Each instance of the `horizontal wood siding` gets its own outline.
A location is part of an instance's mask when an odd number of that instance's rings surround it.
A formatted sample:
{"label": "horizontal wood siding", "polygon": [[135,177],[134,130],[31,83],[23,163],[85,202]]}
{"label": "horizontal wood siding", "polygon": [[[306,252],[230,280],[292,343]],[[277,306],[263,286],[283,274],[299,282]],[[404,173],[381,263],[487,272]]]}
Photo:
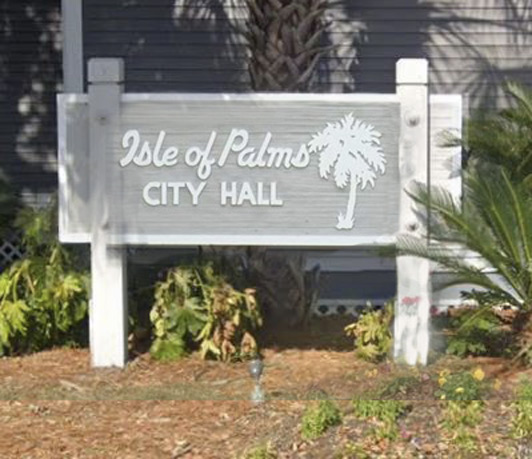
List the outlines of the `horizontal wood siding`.
{"label": "horizontal wood siding", "polygon": [[[532,12],[528,0],[376,0],[331,0],[328,16],[331,25],[325,41],[336,46],[335,50],[321,62],[315,89],[319,92],[395,92],[395,62],[402,57],[424,57],[429,59],[431,88],[433,93],[463,93],[466,108],[505,106],[506,99],[500,88],[502,81],[509,79],[532,84]],[[126,57],[127,90],[148,92],[171,91],[250,91],[246,67],[246,49],[242,32],[248,12],[243,0],[85,0],[85,38],[87,58],[99,56]]]}
{"label": "horizontal wood siding", "polygon": [[56,165],[56,92],[61,90],[61,35],[60,0],[0,0],[0,161],[0,173],[29,202],[36,202],[40,195],[45,196],[56,189],[57,178]]}

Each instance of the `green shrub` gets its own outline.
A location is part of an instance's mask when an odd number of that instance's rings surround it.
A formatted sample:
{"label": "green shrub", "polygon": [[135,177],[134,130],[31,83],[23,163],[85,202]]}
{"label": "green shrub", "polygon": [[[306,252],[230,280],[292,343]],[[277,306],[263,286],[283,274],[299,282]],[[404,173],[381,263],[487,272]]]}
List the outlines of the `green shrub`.
{"label": "green shrub", "polygon": [[355,341],[355,347],[357,356],[365,360],[372,362],[377,362],[383,360],[389,353],[391,349],[393,341],[390,328],[393,317],[393,305],[389,302],[382,310],[367,312],[360,317],[358,321],[345,327],[345,332],[349,337],[353,337]]}
{"label": "green shrub", "polygon": [[532,382],[525,378],[520,381],[516,394],[516,400],[512,403],[512,407],[515,413],[512,420],[512,434],[515,439],[528,439],[532,438]]}
{"label": "green shrub", "polygon": [[377,422],[377,426],[373,431],[373,436],[379,439],[384,439],[395,440],[399,434],[397,423],[398,418],[406,412],[408,407],[404,402],[395,400],[377,400],[355,399],[352,403],[355,416],[360,419],[367,420],[372,420]]}
{"label": "green shrub", "polygon": [[89,276],[81,258],[74,251],[65,249],[57,240],[56,215],[56,205],[43,210],[25,209],[17,216],[16,226],[22,230],[24,247],[26,255],[23,259],[14,263],[0,275],[0,353],[19,353],[36,351],[53,346],[78,343],[84,339],[85,328],[88,305]]}
{"label": "green shrub", "polygon": [[482,401],[476,400],[463,400],[457,401],[453,400],[444,402],[445,406],[443,411],[442,426],[450,437],[451,443],[464,450],[471,452],[477,450],[477,438],[474,432],[473,428],[479,424],[482,420],[484,405]]}
{"label": "green shrub", "polygon": [[340,410],[334,402],[330,400],[320,400],[307,407],[302,417],[301,430],[302,437],[306,440],[312,440],[317,438],[323,434],[328,428],[341,424],[342,420],[342,416]]}
{"label": "green shrub", "polygon": [[510,106],[496,113],[483,113],[469,121],[467,125],[467,131],[463,145],[468,151],[471,162],[478,163],[488,162],[502,166],[509,173],[512,180],[516,183],[524,183],[532,192],[532,157],[530,153],[532,146],[532,91],[527,87],[514,82],[509,82],[504,89],[514,103]]}
{"label": "green shrub", "polygon": [[261,314],[255,299],[254,289],[236,290],[223,275],[216,273],[213,263],[205,263],[195,266],[179,267],[169,270],[165,279],[155,285],[155,301],[150,313],[150,318],[154,331],[155,338],[150,350],[154,357],[164,360],[168,360],[181,357],[198,342],[202,358],[210,356],[223,361],[229,361],[253,355],[257,352],[257,346],[251,331],[262,324]]}
{"label": "green shrub", "polygon": [[451,321],[450,326],[451,334],[448,340],[447,349],[447,353],[461,357],[470,356],[481,356],[486,355],[495,356],[499,356],[508,351],[509,333],[503,329],[503,325],[498,317],[493,310],[491,304],[482,303],[487,305],[477,309],[469,309],[462,312]]}

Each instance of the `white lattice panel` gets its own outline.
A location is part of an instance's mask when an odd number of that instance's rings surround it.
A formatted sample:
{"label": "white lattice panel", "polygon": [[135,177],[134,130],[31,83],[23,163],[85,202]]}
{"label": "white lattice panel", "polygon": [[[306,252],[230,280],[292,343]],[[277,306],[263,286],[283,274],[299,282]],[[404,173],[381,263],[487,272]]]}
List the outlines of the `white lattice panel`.
{"label": "white lattice panel", "polygon": [[20,234],[12,234],[5,239],[0,242],[0,268],[6,267],[13,262],[23,257],[23,252],[21,249],[21,239]]}

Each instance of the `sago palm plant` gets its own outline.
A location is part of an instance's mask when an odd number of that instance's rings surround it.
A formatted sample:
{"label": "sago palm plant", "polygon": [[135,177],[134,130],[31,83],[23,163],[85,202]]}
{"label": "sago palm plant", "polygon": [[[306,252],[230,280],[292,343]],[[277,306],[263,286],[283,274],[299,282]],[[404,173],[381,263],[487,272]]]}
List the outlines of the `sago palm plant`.
{"label": "sago palm plant", "polygon": [[[429,259],[450,271],[450,280],[443,286],[473,284],[484,290],[476,296],[482,299],[485,306],[503,303],[508,303],[520,309],[520,320],[514,323],[524,337],[532,323],[530,319],[532,310],[532,196],[525,184],[512,181],[508,172],[503,167],[486,164],[464,175],[464,197],[462,203],[444,188],[436,187],[428,188],[418,184],[410,192],[411,197],[421,206],[431,211],[430,239],[435,242],[427,245],[425,241],[411,236],[401,236],[398,240],[398,254],[418,256]],[[482,264],[472,262],[470,257],[464,258],[463,248],[477,255]],[[529,348],[528,342],[522,349]]]}
{"label": "sago palm plant", "polygon": [[512,180],[524,182],[532,192],[532,90],[518,83],[511,82],[506,85],[506,91],[513,103],[511,107],[502,110],[497,113],[478,116],[469,121],[467,125],[467,130],[464,142],[459,139],[450,139],[450,145],[463,145],[474,164],[481,162],[487,162],[499,165],[505,168]]}

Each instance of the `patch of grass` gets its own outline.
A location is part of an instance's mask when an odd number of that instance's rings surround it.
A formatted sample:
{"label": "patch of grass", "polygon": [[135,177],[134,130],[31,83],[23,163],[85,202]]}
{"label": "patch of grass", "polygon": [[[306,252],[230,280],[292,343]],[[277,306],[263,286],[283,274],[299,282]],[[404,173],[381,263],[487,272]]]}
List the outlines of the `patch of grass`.
{"label": "patch of grass", "polygon": [[522,378],[519,383],[516,393],[516,399],[511,405],[514,411],[514,414],[512,420],[512,436],[516,439],[532,439],[532,382],[526,378]]}
{"label": "patch of grass", "polygon": [[364,420],[373,420],[376,424],[372,432],[373,436],[378,439],[385,439],[394,440],[398,438],[399,433],[397,423],[398,418],[407,412],[408,407],[404,402],[395,400],[373,400],[355,399],[352,403],[354,411],[354,415],[358,418]]}
{"label": "patch of grass", "polygon": [[449,401],[445,402],[445,407],[443,411],[442,426],[449,436],[451,444],[462,450],[469,452],[473,452],[477,450],[478,446],[477,444],[478,440],[473,429],[476,426],[482,421],[484,406],[484,402],[477,400],[459,400],[457,401]]}
{"label": "patch of grass", "polygon": [[419,386],[420,382],[419,378],[415,376],[409,375],[411,376],[399,376],[386,383],[378,392],[379,396],[378,398],[395,398],[405,396],[413,392]]}
{"label": "patch of grass", "polygon": [[278,455],[275,449],[270,442],[258,445],[251,448],[245,452],[241,459],[277,459]]}
{"label": "patch of grass", "polygon": [[301,423],[301,434],[303,439],[308,440],[313,440],[322,435],[325,431],[331,427],[341,424],[342,420],[342,415],[337,405],[332,400],[319,400],[319,401],[308,406],[303,415]]}
{"label": "patch of grass", "polygon": [[365,448],[361,445],[350,441],[343,446],[342,450],[335,455],[335,459],[371,459],[371,455],[367,453]]}

